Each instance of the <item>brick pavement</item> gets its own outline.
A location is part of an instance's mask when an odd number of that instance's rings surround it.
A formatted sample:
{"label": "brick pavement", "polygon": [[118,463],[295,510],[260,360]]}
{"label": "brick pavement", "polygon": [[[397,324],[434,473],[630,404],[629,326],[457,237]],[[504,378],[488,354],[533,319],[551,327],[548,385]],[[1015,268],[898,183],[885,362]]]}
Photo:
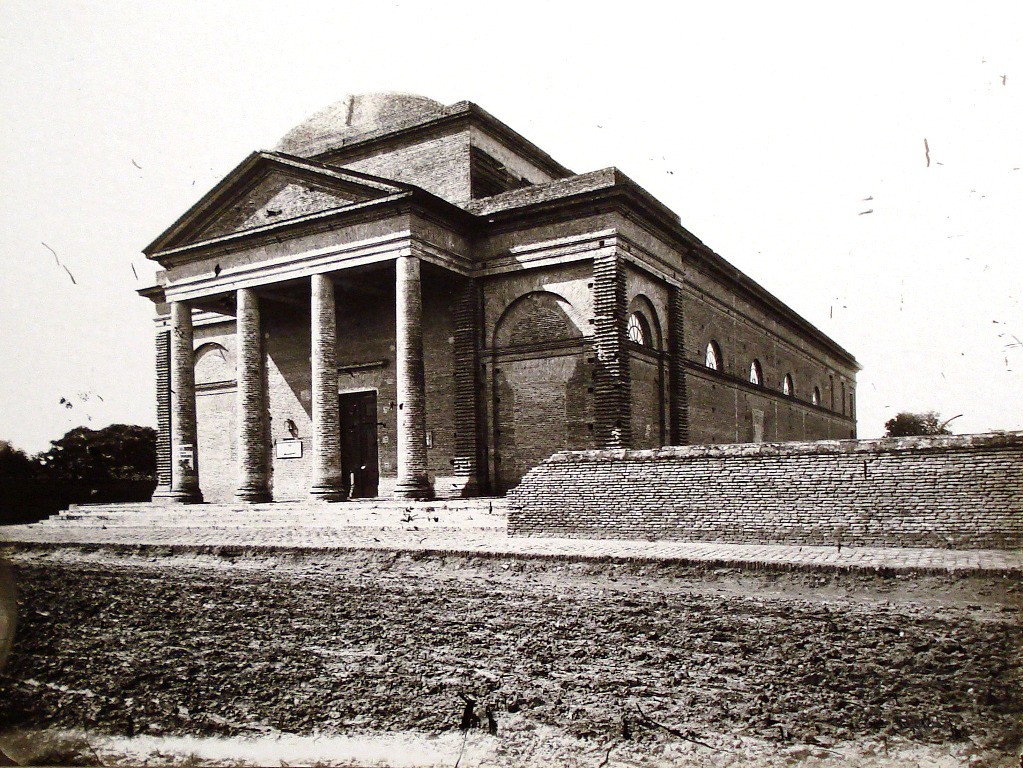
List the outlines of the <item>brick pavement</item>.
{"label": "brick pavement", "polygon": [[0,527],[0,542],[47,548],[84,545],[123,547],[164,547],[179,551],[203,551],[227,548],[260,551],[352,550],[357,549],[435,552],[492,556],[549,557],[577,560],[632,560],[779,569],[889,571],[1023,574],[1023,550],[972,550],[799,546],[600,539],[508,537],[504,501],[499,499],[468,502],[326,504],[222,505],[167,507],[144,505],[97,506],[73,509],[40,524]]}

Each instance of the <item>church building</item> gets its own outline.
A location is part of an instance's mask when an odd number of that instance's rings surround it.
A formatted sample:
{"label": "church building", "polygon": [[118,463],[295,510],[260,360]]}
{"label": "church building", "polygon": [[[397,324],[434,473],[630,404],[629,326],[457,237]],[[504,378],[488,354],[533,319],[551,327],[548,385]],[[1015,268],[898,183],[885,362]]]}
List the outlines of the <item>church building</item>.
{"label": "church building", "polygon": [[685,444],[855,438],[855,358],[685,229],[677,215],[614,167],[577,175],[473,102],[444,105],[418,95],[354,95],[316,114],[289,132],[272,151],[255,151],[143,251],[162,266],[156,285],[139,292],[155,304],[158,436],[158,501],[219,502],[379,497],[418,498],[503,494],[555,450],[650,447]]}

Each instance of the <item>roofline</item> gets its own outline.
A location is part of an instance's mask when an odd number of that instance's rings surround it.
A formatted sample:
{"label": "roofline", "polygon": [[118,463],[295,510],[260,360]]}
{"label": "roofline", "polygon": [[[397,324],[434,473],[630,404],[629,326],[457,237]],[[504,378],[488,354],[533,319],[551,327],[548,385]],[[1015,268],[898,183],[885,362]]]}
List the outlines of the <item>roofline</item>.
{"label": "roofline", "polygon": [[789,326],[823,346],[857,371],[863,369],[851,353],[765,288],[714,251],[684,227],[678,216],[614,166],[574,177],[511,191],[475,202],[467,209],[491,223],[522,217],[543,209],[554,211],[565,206],[578,204],[582,200],[592,201],[623,202],[657,228],[666,239],[720,280],[738,288],[748,296],[760,302],[779,315]]}
{"label": "roofline", "polygon": [[[396,182],[280,152],[258,151],[250,155],[142,251],[149,258],[164,264],[163,258],[180,263],[176,256],[254,239],[365,210],[390,207],[402,199],[419,208],[436,211],[457,228],[473,229],[476,223],[483,229],[499,220],[511,220],[542,209],[555,210],[584,201],[625,202],[685,254],[703,264],[714,276],[736,287],[773,310],[792,327],[830,350],[858,371],[862,369],[852,354],[735,266],[719,255],[683,226],[678,215],[619,170],[611,167],[584,174],[572,175],[467,203],[463,209],[412,184]],[[366,185],[390,193],[386,196],[168,249],[160,247],[174,239],[190,220],[214,206],[225,195],[230,179],[241,179],[261,161],[267,160],[299,170]],[[570,172],[507,126],[471,102],[458,102],[442,115],[429,116],[396,132],[384,129],[344,145],[345,149],[364,146],[407,132],[420,131],[443,123],[478,118],[489,128],[538,153],[564,173]]]}
{"label": "roofline", "polygon": [[354,213],[360,216],[359,220],[386,216],[396,208],[399,213],[405,208],[421,213],[438,213],[445,223],[453,229],[465,233],[473,227],[473,217],[465,211],[427,191],[411,185],[403,185],[409,187],[408,191],[381,197],[260,226],[147,254],[147,257],[167,268],[191,261],[193,253],[196,259],[204,257],[209,249],[220,247],[229,248],[246,247],[262,240],[275,240],[283,234],[317,225],[329,229],[336,219],[350,218]]}
{"label": "roofline", "polygon": [[327,165],[320,162],[275,151],[255,151],[250,154],[141,251],[149,258],[166,249],[166,245],[183,231],[191,221],[217,206],[233,185],[252,173],[259,163],[267,161],[301,173],[310,173],[323,177],[327,177],[342,184],[367,186],[389,195],[397,193],[410,193],[418,188],[411,185],[380,178],[367,174]]}
{"label": "roofline", "polygon": [[341,137],[336,144],[330,145],[312,155],[314,159],[336,156],[340,159],[352,150],[364,151],[376,144],[384,144],[388,142],[475,119],[482,128],[519,151],[545,171],[556,178],[566,178],[576,175],[535,144],[473,102],[461,101],[446,107],[442,112],[422,115],[406,123],[391,123],[363,132]]}

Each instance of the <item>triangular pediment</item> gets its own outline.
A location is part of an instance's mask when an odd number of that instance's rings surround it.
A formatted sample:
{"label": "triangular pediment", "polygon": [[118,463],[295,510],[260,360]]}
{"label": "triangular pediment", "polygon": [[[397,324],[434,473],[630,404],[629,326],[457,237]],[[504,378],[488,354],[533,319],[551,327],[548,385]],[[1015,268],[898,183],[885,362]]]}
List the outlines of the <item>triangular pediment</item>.
{"label": "triangular pediment", "polygon": [[278,153],[258,152],[247,158],[173,225],[144,250],[147,255],[249,231],[262,229],[408,191],[409,187],[382,179]]}

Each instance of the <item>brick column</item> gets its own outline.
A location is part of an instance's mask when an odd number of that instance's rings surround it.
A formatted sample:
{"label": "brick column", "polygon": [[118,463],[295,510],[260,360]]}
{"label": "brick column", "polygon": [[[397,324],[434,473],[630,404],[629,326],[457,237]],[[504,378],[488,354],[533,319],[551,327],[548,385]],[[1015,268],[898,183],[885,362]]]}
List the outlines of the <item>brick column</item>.
{"label": "brick column", "polygon": [[672,285],[669,301],[668,314],[669,373],[670,441],[671,445],[682,445],[689,443],[689,414],[687,388],[685,369],[685,345],[683,299],[682,288]]}
{"label": "brick column", "polygon": [[171,420],[171,331],[161,328],[155,333],[156,349],[156,403],[157,425],[156,452],[156,486],[153,496],[154,500],[170,498],[172,475]]}
{"label": "brick column", "polygon": [[453,474],[464,482],[460,490],[462,496],[474,496],[480,492],[478,468],[480,464],[479,412],[481,388],[479,384],[479,295],[476,281],[467,278],[460,290],[454,310],[454,342],[453,346],[455,449]]}
{"label": "brick column", "polygon": [[313,472],[310,494],[313,498],[330,502],[344,500],[340,452],[340,430],[336,338],[336,318],[334,284],[328,275],[313,275],[311,279],[311,363],[313,442]]}
{"label": "brick column", "polygon": [[626,313],[626,292],[622,259],[616,254],[594,258],[594,283],[593,288],[596,365],[594,371],[594,393],[595,435],[599,448],[627,448],[631,446],[631,384],[628,355],[625,345],[627,336]]}
{"label": "brick column", "polygon": [[419,258],[412,256],[398,256],[396,260],[396,313],[397,435],[397,481],[395,495],[400,498],[429,498],[432,493],[427,474],[427,459],[425,417],[425,377],[423,359],[422,296]]}
{"label": "brick column", "polygon": [[266,406],[262,336],[258,298],[252,289],[238,289],[237,294],[236,334],[237,354],[237,442],[238,486],[234,497],[240,501],[254,503],[270,501],[266,456],[266,442],[264,426]]}
{"label": "brick column", "polygon": [[184,503],[201,503],[203,498],[199,485],[197,439],[197,428],[194,375],[194,347],[191,308],[183,302],[172,302],[171,307],[172,328],[170,344],[171,366],[170,388],[171,398],[171,443],[173,467],[170,497],[173,501]]}

